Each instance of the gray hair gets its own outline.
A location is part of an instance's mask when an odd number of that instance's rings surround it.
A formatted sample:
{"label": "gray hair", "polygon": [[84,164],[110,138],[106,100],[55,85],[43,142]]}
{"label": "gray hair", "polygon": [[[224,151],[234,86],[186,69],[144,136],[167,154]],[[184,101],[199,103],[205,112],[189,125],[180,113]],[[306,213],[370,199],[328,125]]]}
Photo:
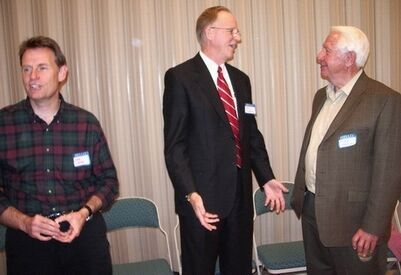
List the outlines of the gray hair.
{"label": "gray hair", "polygon": [[356,56],[356,65],[360,68],[364,67],[368,58],[370,49],[369,48],[369,41],[367,37],[364,32],[362,32],[359,28],[352,26],[331,26],[331,32],[338,33],[339,35],[336,46],[337,46],[337,49],[343,53],[348,52],[355,52]]}
{"label": "gray hair", "polygon": [[210,24],[212,24],[217,19],[219,12],[223,12],[222,11],[226,12],[231,13],[229,9],[223,6],[214,6],[209,8],[208,8],[202,12],[202,13],[198,18],[196,24],[196,31],[197,39],[200,44],[202,43],[204,29]]}

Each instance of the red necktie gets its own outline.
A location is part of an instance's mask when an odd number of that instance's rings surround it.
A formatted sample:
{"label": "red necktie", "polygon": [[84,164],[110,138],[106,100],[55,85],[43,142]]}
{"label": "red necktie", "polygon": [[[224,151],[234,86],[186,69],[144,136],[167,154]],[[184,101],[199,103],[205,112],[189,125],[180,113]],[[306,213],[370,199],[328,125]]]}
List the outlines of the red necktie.
{"label": "red necktie", "polygon": [[233,98],[228,85],[223,75],[221,67],[219,65],[218,70],[218,74],[217,83],[218,91],[221,101],[223,105],[233,133],[235,141],[236,151],[236,165],[240,168],[242,164],[241,155],[241,149],[239,135],[239,123],[237,115]]}

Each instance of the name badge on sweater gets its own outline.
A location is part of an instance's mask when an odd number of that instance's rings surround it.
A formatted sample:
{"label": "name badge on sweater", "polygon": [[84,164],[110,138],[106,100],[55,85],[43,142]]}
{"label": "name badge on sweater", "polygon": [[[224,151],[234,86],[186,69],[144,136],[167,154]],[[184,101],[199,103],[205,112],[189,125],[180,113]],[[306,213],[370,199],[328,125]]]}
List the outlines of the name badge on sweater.
{"label": "name badge on sweater", "polygon": [[348,133],[350,134],[345,134],[340,136],[338,142],[339,149],[340,148],[345,148],[353,146],[357,143],[357,134],[353,133]]}
{"label": "name badge on sweater", "polygon": [[245,106],[245,114],[249,114],[256,115],[256,105],[254,104],[246,103]]}
{"label": "name badge on sweater", "polygon": [[73,159],[74,167],[89,166],[91,163],[89,153],[88,151],[84,151],[86,152],[75,153],[73,157]]}

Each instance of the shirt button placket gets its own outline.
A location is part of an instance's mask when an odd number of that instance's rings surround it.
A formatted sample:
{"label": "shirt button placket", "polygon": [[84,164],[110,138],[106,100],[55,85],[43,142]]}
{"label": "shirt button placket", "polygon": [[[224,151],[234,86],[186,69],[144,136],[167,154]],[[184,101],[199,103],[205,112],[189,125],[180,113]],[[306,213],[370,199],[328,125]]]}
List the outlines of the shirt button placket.
{"label": "shirt button placket", "polygon": [[[49,198],[50,202],[54,203],[53,201],[53,197],[55,194],[55,184],[53,172],[54,172],[54,157],[52,153],[53,151],[52,147],[53,143],[53,132],[51,127],[47,126],[44,131],[43,146],[44,150],[43,155],[43,162],[45,173],[45,182],[46,186],[45,189]],[[55,205],[54,204],[51,208],[53,213],[57,210],[57,206]]]}

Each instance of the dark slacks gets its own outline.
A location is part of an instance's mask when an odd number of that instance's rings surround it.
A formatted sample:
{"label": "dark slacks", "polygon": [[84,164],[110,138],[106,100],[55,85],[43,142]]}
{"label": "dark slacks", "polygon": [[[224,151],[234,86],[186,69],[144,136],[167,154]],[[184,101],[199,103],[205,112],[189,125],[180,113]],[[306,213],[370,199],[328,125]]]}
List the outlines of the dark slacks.
{"label": "dark slacks", "polygon": [[352,247],[351,238],[350,241],[350,245],[343,247],[328,247],[324,246],[320,239],[316,222],[315,211],[314,194],[310,192],[306,192],[302,215],[302,225],[308,275],[378,275],[385,274],[386,264],[386,257],[387,247],[385,244],[377,246],[371,260],[367,262],[362,262],[359,258],[356,251]]}
{"label": "dark slacks", "polygon": [[195,214],[190,216],[179,216],[180,227],[183,275],[210,275],[214,274],[215,267],[217,258],[219,258],[220,270],[222,275],[247,275],[252,274],[252,234],[253,230],[252,209],[248,204],[248,202],[244,203],[242,187],[242,182],[240,176],[240,172],[238,172],[236,199],[233,208],[230,213],[226,218],[221,219],[217,225],[217,229],[211,232],[203,228]]}
{"label": "dark slacks", "polygon": [[101,214],[95,214],[92,219],[85,224],[79,237],[68,244],[58,242],[54,240],[46,241],[41,241],[33,238],[21,231],[13,229],[7,229],[6,240],[7,275],[11,275],[102,275],[107,275],[112,274],[111,260],[108,241],[106,237],[106,226],[103,218]]}

